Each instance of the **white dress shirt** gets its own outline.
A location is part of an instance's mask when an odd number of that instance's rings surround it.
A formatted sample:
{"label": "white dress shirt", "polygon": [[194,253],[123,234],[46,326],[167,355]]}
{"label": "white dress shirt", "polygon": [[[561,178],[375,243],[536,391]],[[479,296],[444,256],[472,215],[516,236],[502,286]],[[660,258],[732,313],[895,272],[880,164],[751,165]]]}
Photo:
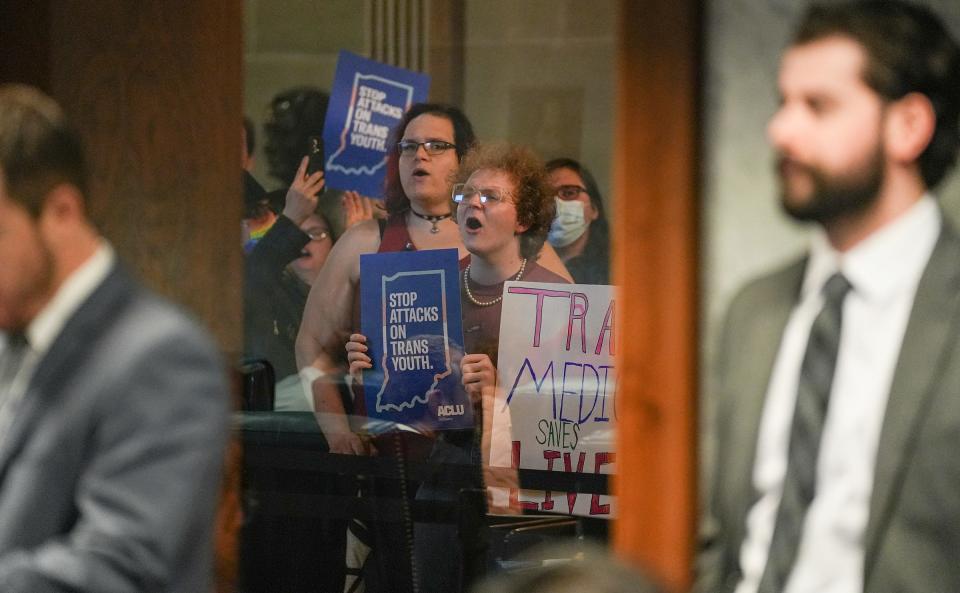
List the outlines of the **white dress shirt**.
{"label": "white dress shirt", "polygon": [[787,453],[801,364],[812,323],[823,305],[821,290],[829,277],[839,270],[853,286],[843,305],[842,330],[835,373],[818,457],[816,495],[808,510],[794,568],[783,593],[860,593],[863,589],[863,540],[868,517],[879,437],[893,375],[917,286],[941,230],[941,213],[933,198],[927,195],[910,210],[845,253],[834,251],[822,230],[814,234],[799,301],[789,318],[773,369],[761,419],[752,478],[759,499],[748,511],[746,536],[739,554],[743,578],[735,593],[755,593],[766,563],[787,465]]}
{"label": "white dress shirt", "polygon": [[[48,351],[66,323],[75,312],[103,281],[109,273],[116,258],[113,248],[103,240],[94,255],[67,277],[50,301],[29,324],[25,331],[28,350],[8,392],[0,397],[0,440],[6,434],[15,413],[17,405],[22,397],[39,362]],[[6,334],[0,334],[0,361],[6,356],[7,340]]]}

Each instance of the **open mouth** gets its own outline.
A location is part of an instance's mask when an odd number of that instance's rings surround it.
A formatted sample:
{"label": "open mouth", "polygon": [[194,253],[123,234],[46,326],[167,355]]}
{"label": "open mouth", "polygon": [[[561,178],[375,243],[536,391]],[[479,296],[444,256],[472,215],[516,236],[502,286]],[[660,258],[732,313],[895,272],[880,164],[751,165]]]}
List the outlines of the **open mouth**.
{"label": "open mouth", "polygon": [[415,177],[424,177],[430,174],[426,171],[427,170],[421,168],[417,168],[411,173]]}
{"label": "open mouth", "polygon": [[308,258],[312,255],[305,249],[300,252],[300,258]]}
{"label": "open mouth", "polygon": [[468,230],[477,230],[482,227],[482,223],[475,217],[471,216],[466,219],[465,225]]}

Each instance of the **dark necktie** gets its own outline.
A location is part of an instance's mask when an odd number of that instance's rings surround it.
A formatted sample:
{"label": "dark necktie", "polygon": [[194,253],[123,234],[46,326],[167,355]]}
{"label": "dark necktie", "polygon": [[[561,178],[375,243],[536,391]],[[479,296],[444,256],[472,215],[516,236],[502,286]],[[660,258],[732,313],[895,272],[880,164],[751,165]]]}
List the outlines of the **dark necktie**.
{"label": "dark necktie", "polygon": [[766,566],[758,588],[758,593],[782,593],[793,566],[801,538],[805,515],[815,495],[816,468],[820,444],[836,363],[841,331],[843,301],[850,288],[848,281],[838,272],[828,279],[823,289],[824,305],[812,325],[800,372],[796,402],[789,443],[787,466],[781,501],[778,510]]}
{"label": "dark necktie", "polygon": [[26,355],[29,349],[27,341],[23,333],[12,333],[8,335],[7,345],[0,360],[0,408],[6,403],[13,383],[23,364]]}

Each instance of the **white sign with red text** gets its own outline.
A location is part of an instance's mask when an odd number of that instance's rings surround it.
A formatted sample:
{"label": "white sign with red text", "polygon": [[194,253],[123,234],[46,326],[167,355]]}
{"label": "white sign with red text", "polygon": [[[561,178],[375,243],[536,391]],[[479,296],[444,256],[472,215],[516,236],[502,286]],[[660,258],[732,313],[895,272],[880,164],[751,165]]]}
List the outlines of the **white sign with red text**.
{"label": "white sign with red text", "polygon": [[[491,466],[535,469],[562,472],[610,474],[614,472],[614,448],[616,372],[614,361],[617,342],[615,332],[616,295],[612,286],[507,282],[504,289],[497,368],[497,388],[492,413],[489,462]],[[510,496],[510,507],[610,519],[616,510],[613,496],[573,492],[550,492],[513,489],[491,493],[495,499]]]}

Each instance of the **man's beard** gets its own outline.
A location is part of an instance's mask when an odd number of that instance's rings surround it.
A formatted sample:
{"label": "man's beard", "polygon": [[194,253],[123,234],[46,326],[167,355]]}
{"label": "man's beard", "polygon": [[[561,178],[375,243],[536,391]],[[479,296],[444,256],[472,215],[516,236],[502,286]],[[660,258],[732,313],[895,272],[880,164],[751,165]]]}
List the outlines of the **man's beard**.
{"label": "man's beard", "polygon": [[[813,186],[807,199],[801,203],[790,200],[787,194],[788,190],[782,172],[780,173],[781,193],[781,205],[787,214],[796,220],[817,222],[822,225],[866,211],[877,201],[880,189],[884,179],[885,167],[884,152],[879,142],[876,148],[864,164],[846,173],[838,175],[829,175],[814,166],[792,162],[791,166],[802,169],[809,176]],[[778,172],[784,163],[786,157],[779,157]]]}
{"label": "man's beard", "polygon": [[47,303],[53,295],[54,287],[55,260],[52,250],[45,240],[38,235],[35,244],[40,260],[37,267],[32,268],[29,276],[21,278],[19,284],[12,295],[6,295],[5,303],[0,306],[0,331],[9,332],[23,332],[36,315],[35,306],[39,302]]}

